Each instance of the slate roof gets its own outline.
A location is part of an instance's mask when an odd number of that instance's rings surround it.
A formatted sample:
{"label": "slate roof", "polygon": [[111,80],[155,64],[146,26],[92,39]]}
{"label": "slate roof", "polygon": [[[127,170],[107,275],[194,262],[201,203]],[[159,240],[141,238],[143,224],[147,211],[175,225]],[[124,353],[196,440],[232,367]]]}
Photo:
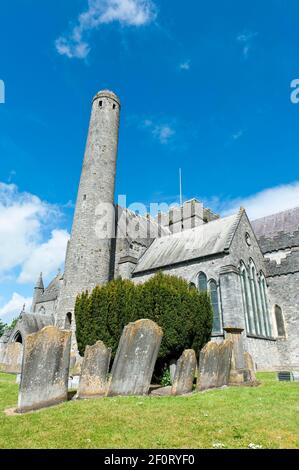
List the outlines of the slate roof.
{"label": "slate roof", "polygon": [[299,207],[288,210],[252,221],[252,226],[259,241],[259,243],[263,253],[281,250],[294,247],[299,246]]}
{"label": "slate roof", "polygon": [[38,302],[39,303],[44,302],[53,301],[57,299],[59,295],[61,287],[61,280],[64,278],[60,272],[51,282],[47,288],[45,289],[43,294],[40,298]]}
{"label": "slate roof", "polygon": [[140,259],[134,271],[135,274],[183,262],[218,254],[223,253],[228,251],[241,215],[244,211],[241,211],[237,214],[216,220],[200,226],[175,234],[167,235],[155,240]]}

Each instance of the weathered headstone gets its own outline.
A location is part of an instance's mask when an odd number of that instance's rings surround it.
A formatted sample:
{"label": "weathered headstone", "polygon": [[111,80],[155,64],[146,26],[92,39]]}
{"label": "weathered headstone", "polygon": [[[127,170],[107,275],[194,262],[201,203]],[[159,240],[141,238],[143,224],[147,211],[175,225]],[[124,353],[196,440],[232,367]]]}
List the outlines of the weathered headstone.
{"label": "weathered headstone", "polygon": [[229,383],[231,385],[253,385],[257,384],[255,373],[255,369],[252,357],[247,351],[246,353],[244,348],[243,331],[245,331],[241,328],[225,328],[226,333],[226,337],[233,342],[233,351],[232,356],[230,376]]}
{"label": "weathered headstone", "polygon": [[226,339],[231,341],[233,342],[232,365],[232,369],[244,369],[246,368],[245,364],[244,351],[244,346],[242,332],[243,334],[244,329],[240,328],[225,328],[226,335]]}
{"label": "weathered headstone", "polygon": [[17,374],[21,372],[23,352],[23,344],[16,342],[12,343],[7,344],[3,353],[2,362],[0,365],[0,371],[7,373]]}
{"label": "weathered headstone", "polygon": [[197,389],[202,391],[208,389],[217,387],[218,362],[218,344],[215,342],[208,342],[205,346],[200,352],[199,365],[199,375],[197,383]]}
{"label": "weathered headstone", "polygon": [[213,388],[216,388],[228,385],[229,382],[233,344],[231,340],[226,340],[219,344],[215,342],[209,342],[202,350],[200,354],[199,367],[199,376],[197,385],[197,389],[201,391]]}
{"label": "weathered headstone", "polygon": [[245,374],[244,378],[245,382],[257,382],[256,376],[255,373],[255,365],[252,356],[247,352],[244,353],[245,369]]}
{"label": "weathered headstone", "polygon": [[81,374],[78,392],[78,398],[88,398],[105,396],[107,392],[107,378],[111,356],[111,349],[106,347],[102,341],[98,341],[95,345],[86,347],[85,353],[81,370]]}
{"label": "weathered headstone", "polygon": [[182,355],[179,359],[177,363],[176,371],[172,387],[171,394],[174,395],[183,395],[192,392],[197,363],[196,354],[194,350],[185,350]]}
{"label": "weathered headstone", "polygon": [[229,384],[230,373],[231,369],[231,364],[233,352],[233,345],[231,341],[227,339],[218,345],[218,370],[217,387],[221,387]]}
{"label": "weathered headstone", "polygon": [[246,352],[244,354],[245,368],[255,371],[255,365],[252,357],[250,353]]}
{"label": "weathered headstone", "polygon": [[108,391],[108,396],[129,395],[144,395],[148,394],[150,385],[163,334],[162,329],[154,322],[150,320],[144,319],[128,324],[124,329],[113,364]]}
{"label": "weathered headstone", "polygon": [[25,344],[22,368],[22,373],[19,393],[18,410],[21,413],[53,405],[67,400],[70,357],[71,337],[71,331],[61,330],[53,326],[47,326],[38,332],[33,334],[27,335]]}
{"label": "weathered headstone", "polygon": [[173,360],[170,361],[170,367],[169,365],[170,374],[170,378],[172,385],[174,380],[176,370],[177,362],[177,361],[173,359]]}

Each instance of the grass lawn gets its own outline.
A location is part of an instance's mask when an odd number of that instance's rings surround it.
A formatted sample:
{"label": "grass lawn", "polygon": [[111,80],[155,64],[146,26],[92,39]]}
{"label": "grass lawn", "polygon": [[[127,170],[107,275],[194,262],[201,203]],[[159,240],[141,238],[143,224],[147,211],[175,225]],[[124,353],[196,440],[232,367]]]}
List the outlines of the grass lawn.
{"label": "grass lawn", "polygon": [[116,398],[81,401],[71,401],[55,407],[26,415],[6,416],[3,411],[16,405],[17,401],[18,387],[15,383],[15,376],[0,374],[0,448],[244,448],[258,446],[265,448],[299,448],[299,383],[277,383],[275,374],[258,374],[258,378],[262,381],[262,386],[255,388],[230,388],[195,394],[189,397],[137,398]]}

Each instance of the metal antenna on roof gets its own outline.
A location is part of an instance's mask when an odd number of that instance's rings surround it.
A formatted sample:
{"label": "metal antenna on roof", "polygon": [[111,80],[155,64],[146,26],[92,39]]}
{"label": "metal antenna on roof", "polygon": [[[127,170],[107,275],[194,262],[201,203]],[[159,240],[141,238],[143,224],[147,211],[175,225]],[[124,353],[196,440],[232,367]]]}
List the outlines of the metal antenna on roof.
{"label": "metal antenna on roof", "polygon": [[182,208],[183,204],[183,200],[182,185],[182,171],[180,167],[179,172],[179,176],[180,192],[180,205]]}

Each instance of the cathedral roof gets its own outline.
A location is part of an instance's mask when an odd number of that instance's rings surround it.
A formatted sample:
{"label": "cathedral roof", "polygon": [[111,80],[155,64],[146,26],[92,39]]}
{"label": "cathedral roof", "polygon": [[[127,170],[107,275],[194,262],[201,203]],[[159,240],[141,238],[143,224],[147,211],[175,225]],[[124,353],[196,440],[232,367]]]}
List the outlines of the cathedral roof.
{"label": "cathedral roof", "polygon": [[252,226],[255,232],[262,250],[265,253],[299,246],[299,207],[281,212],[252,221]]}
{"label": "cathedral roof", "polygon": [[179,263],[218,254],[223,253],[228,251],[241,215],[243,212],[241,211],[237,214],[223,218],[204,224],[192,229],[188,229],[178,233],[164,236],[155,240],[140,259],[134,271],[134,274],[152,270]]}
{"label": "cathedral roof", "polygon": [[62,274],[58,273],[56,277],[52,280],[48,287],[44,290],[44,293],[40,297],[38,303],[43,302],[53,301],[57,299],[59,295],[61,287],[61,282],[63,278]]}

